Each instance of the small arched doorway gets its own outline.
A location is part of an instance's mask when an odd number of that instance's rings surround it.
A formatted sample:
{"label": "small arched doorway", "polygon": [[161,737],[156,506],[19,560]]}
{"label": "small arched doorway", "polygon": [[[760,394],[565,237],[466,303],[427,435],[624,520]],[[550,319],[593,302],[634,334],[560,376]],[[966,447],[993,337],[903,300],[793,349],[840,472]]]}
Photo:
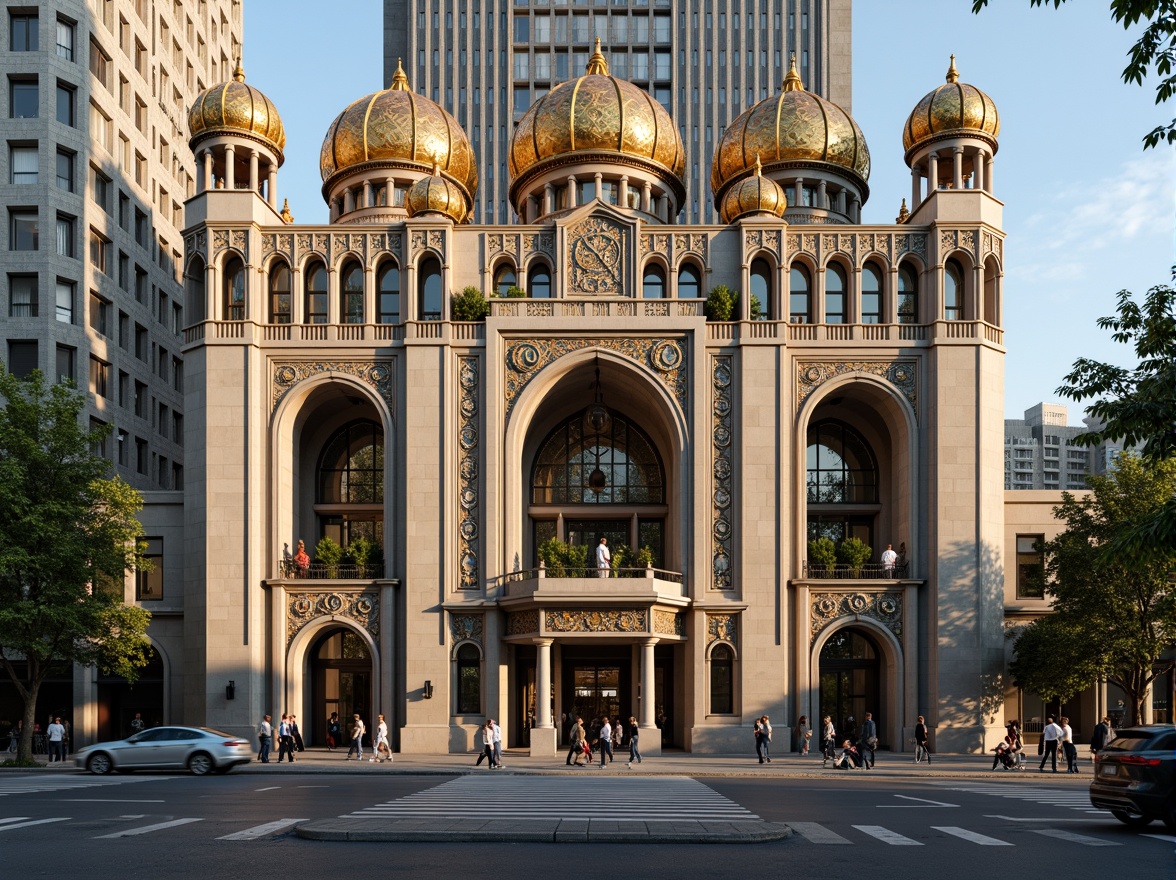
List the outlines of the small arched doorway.
{"label": "small arched doorway", "polygon": [[[839,741],[851,734],[856,736],[866,712],[873,713],[875,720],[879,720],[881,697],[881,648],[870,634],[860,628],[848,627],[832,634],[821,649],[819,664],[819,718],[830,717],[837,732]],[[885,729],[882,724],[878,724],[879,735]],[[889,747],[884,742],[880,747]]]}
{"label": "small arched doorway", "polygon": [[371,655],[367,644],[358,633],[348,627],[336,627],[321,634],[314,642],[308,654],[308,671],[311,684],[310,725],[300,725],[300,732],[308,743],[325,742],[326,719],[335,711],[339,714],[344,744],[349,741],[351,718],[357,712],[370,731],[364,738],[365,746],[371,743],[370,729],[374,723],[373,708],[373,672]]}
{"label": "small arched doorway", "polygon": [[[165,711],[164,688],[165,671],[163,659],[155,647],[147,647],[148,664],[140,669],[134,684],[120,675],[99,672],[97,680],[97,700],[98,712],[97,741],[120,739],[134,732],[130,722],[138,713],[147,728],[156,727],[168,721]],[[62,700],[62,705],[69,706],[68,702]],[[61,710],[53,709],[55,714]]]}

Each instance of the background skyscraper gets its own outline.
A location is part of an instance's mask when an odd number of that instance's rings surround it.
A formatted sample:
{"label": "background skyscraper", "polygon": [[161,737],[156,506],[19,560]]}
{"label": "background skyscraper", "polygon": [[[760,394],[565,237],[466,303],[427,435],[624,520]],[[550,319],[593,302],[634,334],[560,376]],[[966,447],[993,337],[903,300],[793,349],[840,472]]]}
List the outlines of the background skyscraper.
{"label": "background skyscraper", "polygon": [[582,75],[595,39],[599,37],[613,75],[635,82],[662,103],[678,125],[689,157],[686,208],[679,220],[690,223],[718,222],[709,186],[712,153],[725,127],[740,113],[781,87],[793,51],[804,86],[851,112],[851,0],[420,0],[384,0],[384,65],[386,86],[401,61],[414,90],[444,105],[465,129],[484,169],[475,204],[474,222],[509,222],[506,157],[513,126],[533,102],[557,84]]}

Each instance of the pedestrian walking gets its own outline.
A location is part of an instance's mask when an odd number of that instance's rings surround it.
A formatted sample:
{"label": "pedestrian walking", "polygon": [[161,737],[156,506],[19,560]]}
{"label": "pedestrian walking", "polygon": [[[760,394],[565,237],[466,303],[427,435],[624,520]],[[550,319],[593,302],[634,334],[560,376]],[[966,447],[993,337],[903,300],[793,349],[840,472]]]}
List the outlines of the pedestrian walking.
{"label": "pedestrian walking", "polygon": [[915,727],[914,735],[915,747],[915,762],[918,763],[924,761],[929,764],[931,756],[929,749],[929,738],[928,729],[925,723],[924,716],[918,715]]}
{"label": "pedestrian walking", "polygon": [[1104,716],[1098,725],[1095,726],[1090,743],[1090,748],[1091,760],[1096,762],[1098,755],[1113,738],[1114,734],[1109,717]]}
{"label": "pedestrian walking", "polygon": [[1039,768],[1039,772],[1045,773],[1045,765],[1047,761],[1051,761],[1053,774],[1058,772],[1057,766],[1058,748],[1063,731],[1056,723],[1053,716],[1047,716],[1046,725],[1043,730],[1041,742],[1043,747],[1041,752],[1042,758]]}
{"label": "pedestrian walking", "polygon": [[362,741],[366,728],[363,721],[358,713],[354,713],[351,727],[349,748],[346,759],[350,760],[353,753],[356,755],[356,759],[362,761],[363,757],[363,745]]}
{"label": "pedestrian walking", "polygon": [[269,763],[269,758],[272,736],[271,715],[265,715],[258,728],[259,752],[257,760],[263,763]]}
{"label": "pedestrian walking", "polygon": [[620,716],[617,715],[616,722],[613,726],[612,733],[612,746],[614,755],[621,749],[625,733],[624,726],[621,721]]}
{"label": "pedestrian walking", "polygon": [[305,745],[296,720],[296,716],[292,714],[289,717],[291,735],[294,749],[300,753],[305,751]]}
{"label": "pedestrian walking", "polygon": [[823,759],[822,766],[826,766],[828,762],[834,758],[834,751],[836,740],[836,730],[829,715],[825,715],[822,721],[821,743],[823,755]]}
{"label": "pedestrian walking", "polygon": [[1069,723],[1068,717],[1062,717],[1060,720],[1060,726],[1062,729],[1062,735],[1060,738],[1060,746],[1063,751],[1067,767],[1067,773],[1074,774],[1079,773],[1077,747],[1073,740],[1073,731]]}
{"label": "pedestrian walking", "polygon": [[864,769],[872,769],[876,761],[876,751],[878,743],[877,729],[871,713],[866,711],[862,725],[858,745],[862,760]]}
{"label": "pedestrian walking", "polygon": [[337,712],[332,712],[326,726],[326,742],[328,751],[334,751],[341,741],[341,726]]}
{"label": "pedestrian walking", "polygon": [[602,717],[602,724],[599,735],[600,755],[600,760],[599,767],[602,768],[606,765],[606,756],[610,763],[612,759],[612,744],[611,740],[612,732],[612,726],[610,725],[608,716]]}
{"label": "pedestrian walking", "polygon": [[772,737],[772,729],[768,715],[763,715],[756,721],[757,741],[757,753],[760,759],[760,763],[770,763],[770,745]]}
{"label": "pedestrian walking", "polygon": [[493,733],[491,721],[487,720],[479,729],[479,734],[482,741],[482,747],[478,757],[475,763],[476,767],[481,765],[484,760],[488,760],[488,769],[494,769],[495,763]]}
{"label": "pedestrian walking", "polygon": [[586,732],[583,725],[583,718],[577,715],[572,722],[569,731],[570,746],[565,763],[569,765],[581,766],[580,759],[584,754]]}
{"label": "pedestrian walking", "polygon": [[809,754],[810,743],[812,736],[812,731],[808,723],[807,716],[802,714],[799,719],[797,726],[798,748],[799,754],[803,757]]}
{"label": "pedestrian walking", "polygon": [[492,740],[495,763],[494,769],[499,769],[503,766],[502,755],[502,732],[500,727],[494,719],[489,719],[492,733]]}
{"label": "pedestrian walking", "polygon": [[289,717],[287,714],[282,714],[278,732],[279,744],[279,750],[277,763],[281,763],[283,756],[288,757],[290,763],[294,763],[294,741],[291,732]]}
{"label": "pedestrian walking", "polygon": [[64,750],[64,745],[65,729],[61,722],[61,717],[55,717],[52,723],[48,724],[47,731],[49,750],[49,763],[57,762],[61,763],[65,761]]}
{"label": "pedestrian walking", "polygon": [[390,747],[388,736],[388,727],[383,714],[379,714],[378,718],[374,756],[373,760],[377,763],[383,763],[384,760],[391,762],[393,758]]}
{"label": "pedestrian walking", "polygon": [[627,766],[630,767],[633,762],[641,763],[642,759],[639,749],[639,726],[637,720],[634,716],[630,716],[628,733],[629,737],[629,760]]}

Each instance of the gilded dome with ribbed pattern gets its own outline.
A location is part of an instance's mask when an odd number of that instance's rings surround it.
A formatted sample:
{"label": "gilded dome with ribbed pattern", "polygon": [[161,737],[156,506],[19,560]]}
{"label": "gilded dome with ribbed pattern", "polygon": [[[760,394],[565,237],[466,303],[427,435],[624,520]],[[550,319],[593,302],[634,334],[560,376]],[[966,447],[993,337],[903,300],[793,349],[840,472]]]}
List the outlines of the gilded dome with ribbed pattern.
{"label": "gilded dome with ribbed pattern", "polygon": [[590,161],[594,154],[614,154],[651,166],[684,196],[685,151],[677,128],[664,108],[649,94],[630,82],[611,76],[597,38],[595,50],[588,63],[585,75],[557,86],[534,103],[516,126],[508,158],[508,168],[512,181],[512,191],[531,172],[572,156]]}
{"label": "gilded dome with ribbed pattern", "polygon": [[910,114],[903,129],[903,145],[907,155],[927,141],[938,136],[954,134],[978,136],[991,141],[995,149],[1000,129],[998,110],[991,98],[974,86],[959,82],[959,75],[952,54],[945,83],[923,97]]}
{"label": "gilded dome with ribbed pattern", "polygon": [[762,176],[762,166],[757,156],[754,174],[739,181],[726,190],[720,206],[720,218],[723,223],[731,223],[742,217],[757,214],[769,214],[778,218],[783,216],[787,206],[786,196],[780,185],[773,180]]}
{"label": "gilded dome with ribbed pattern", "polygon": [[476,157],[465,133],[455,119],[436,103],[411,91],[403,68],[399,66],[388,89],[366,96],[348,106],[330,125],[320,152],[320,170],[323,181],[327,181],[339,173],[368,162],[384,162],[418,168],[429,174],[436,165],[463,188],[471,209],[478,182]]}
{"label": "gilded dome with ribbed pattern", "polygon": [[462,223],[469,215],[464,195],[459,186],[442,175],[439,167],[435,166],[432,175],[418,180],[409,188],[405,198],[405,206],[410,218],[426,214],[439,214],[449,217],[456,223]]}
{"label": "gilded dome with ribbed pattern", "polygon": [[284,126],[274,105],[261,91],[245,83],[244,72],[239,62],[230,81],[215,85],[199,94],[195,100],[189,113],[190,145],[194,148],[199,141],[214,135],[224,133],[242,133],[259,138],[275,150],[281,160],[286,141]]}
{"label": "gilded dome with ribbed pattern", "polygon": [[758,155],[768,173],[785,163],[797,161],[822,162],[843,168],[866,182],[870,171],[870,157],[864,136],[850,115],[837,105],[805,90],[793,60],[781,91],[743,112],[725,131],[714,154],[711,182],[716,201],[721,201],[724,187],[753,168]]}

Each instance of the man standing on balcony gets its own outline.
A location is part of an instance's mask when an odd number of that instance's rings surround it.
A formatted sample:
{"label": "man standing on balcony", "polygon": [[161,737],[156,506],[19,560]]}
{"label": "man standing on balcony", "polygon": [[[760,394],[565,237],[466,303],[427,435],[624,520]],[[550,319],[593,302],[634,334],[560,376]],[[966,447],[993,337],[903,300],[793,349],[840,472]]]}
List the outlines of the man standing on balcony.
{"label": "man standing on balcony", "polygon": [[611,556],[607,544],[607,538],[601,537],[598,545],[596,549],[596,565],[598,572],[598,577],[605,578],[609,577],[611,565]]}
{"label": "man standing on balcony", "polygon": [[892,545],[888,544],[886,549],[881,556],[881,560],[883,568],[884,577],[888,579],[893,578],[898,555],[893,549]]}

